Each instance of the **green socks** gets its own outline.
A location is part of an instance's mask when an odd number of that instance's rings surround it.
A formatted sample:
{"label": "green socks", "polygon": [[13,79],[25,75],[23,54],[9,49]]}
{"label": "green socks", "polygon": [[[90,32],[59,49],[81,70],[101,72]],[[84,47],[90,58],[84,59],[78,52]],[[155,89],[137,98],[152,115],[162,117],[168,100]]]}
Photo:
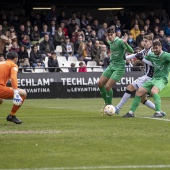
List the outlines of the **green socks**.
{"label": "green socks", "polygon": [[134,113],[141,101],[141,97],[137,96],[136,95],[131,106],[130,111],[132,111]]}
{"label": "green socks", "polygon": [[112,89],[108,91],[106,91],[105,85],[104,87],[99,88],[100,90],[101,95],[105,102],[105,104],[112,104],[113,92],[113,90]]}
{"label": "green socks", "polygon": [[161,111],[161,99],[159,95],[160,94],[154,94],[153,96],[155,104],[155,110],[157,111]]}

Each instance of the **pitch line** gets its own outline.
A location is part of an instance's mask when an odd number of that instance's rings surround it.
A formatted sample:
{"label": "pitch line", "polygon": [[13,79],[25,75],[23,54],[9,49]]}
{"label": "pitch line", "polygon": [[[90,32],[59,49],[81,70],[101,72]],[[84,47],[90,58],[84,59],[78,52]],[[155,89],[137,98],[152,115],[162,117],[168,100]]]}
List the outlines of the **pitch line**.
{"label": "pitch line", "polygon": [[144,169],[152,169],[154,168],[159,169],[166,168],[170,168],[170,165],[129,165],[125,166],[90,166],[74,167],[61,167],[45,168],[31,168],[15,169],[0,169],[1,170],[89,170],[93,169],[91,170],[98,169],[139,169],[137,168]]}
{"label": "pitch line", "polygon": [[170,119],[158,118],[146,117],[137,117],[137,118],[150,119],[154,120],[165,121],[170,122]]}
{"label": "pitch line", "polygon": [[36,131],[30,130],[25,131],[27,130],[23,131],[13,130],[6,130],[4,131],[0,131],[0,134],[56,134],[60,133],[60,131],[54,130],[34,130]]}

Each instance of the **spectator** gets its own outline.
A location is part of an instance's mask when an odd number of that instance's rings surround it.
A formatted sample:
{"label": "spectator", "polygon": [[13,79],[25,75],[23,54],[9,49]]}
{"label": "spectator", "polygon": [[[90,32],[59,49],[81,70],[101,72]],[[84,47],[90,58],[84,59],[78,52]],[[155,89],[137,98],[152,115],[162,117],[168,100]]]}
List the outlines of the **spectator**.
{"label": "spectator", "polygon": [[96,18],[93,22],[93,24],[91,26],[92,30],[95,30],[96,34],[98,34],[98,30],[102,28],[97,19]]}
{"label": "spectator", "polygon": [[166,35],[165,37],[164,31],[165,30],[161,29],[160,28],[158,37],[161,42],[165,41],[166,39]]}
{"label": "spectator", "polygon": [[44,35],[44,39],[40,44],[40,50],[42,54],[44,54],[49,57],[50,55],[51,57],[51,51],[52,53],[55,49],[53,44],[49,39],[49,35],[47,34]]}
{"label": "spectator", "polygon": [[87,20],[85,15],[81,15],[80,24],[80,28],[84,31],[86,27],[89,23],[88,20]]}
{"label": "spectator", "polygon": [[11,25],[13,25],[17,33],[18,33],[21,23],[17,15],[15,15],[14,18],[14,20],[13,20]]}
{"label": "spectator", "polygon": [[117,19],[115,22],[115,28],[117,33],[118,30],[122,32],[123,29],[122,29],[121,25],[120,20]]}
{"label": "spectator", "polygon": [[18,32],[17,33],[18,41],[19,45],[23,39],[25,35],[28,35],[27,30],[26,30],[24,25],[22,24],[21,24]]}
{"label": "spectator", "polygon": [[100,61],[100,57],[101,51],[100,45],[98,40],[97,39],[93,47],[92,48],[92,55],[91,53],[92,60],[96,61],[97,65],[102,66],[103,64],[104,63]]}
{"label": "spectator", "polygon": [[167,25],[165,27],[165,35],[170,35],[170,20],[169,20]]}
{"label": "spectator", "polygon": [[107,57],[104,58],[103,65],[103,70],[106,70],[107,66],[108,67],[110,63],[110,52],[108,52]]}
{"label": "spectator", "polygon": [[34,25],[37,25],[39,31],[40,30],[41,30],[44,24],[42,21],[41,16],[40,14],[37,14],[35,20],[34,21]]}
{"label": "spectator", "polygon": [[103,64],[104,63],[104,59],[107,57],[108,57],[107,49],[106,45],[102,45],[99,47],[101,47],[100,60]]}
{"label": "spectator", "polygon": [[131,34],[130,32],[128,36],[127,43],[134,49],[136,46],[136,42],[133,38],[132,32]]}
{"label": "spectator", "polygon": [[64,38],[65,38],[64,32],[63,32],[61,27],[58,27],[58,28],[54,35],[54,43],[55,49],[57,45],[62,45],[60,44],[64,42]]}
{"label": "spectator", "polygon": [[77,53],[78,51],[78,57],[79,55],[78,60],[80,61],[84,61],[87,56],[86,49],[86,45],[83,41],[82,43],[80,43],[79,47]]}
{"label": "spectator", "polygon": [[76,30],[74,30],[76,31],[72,33],[71,42],[76,43],[74,42],[78,41],[78,37],[81,36],[82,36],[84,42],[85,39],[84,32],[80,29]]}
{"label": "spectator", "polygon": [[78,51],[79,46],[83,41],[83,37],[82,36],[78,36],[78,40],[74,43],[74,55],[78,58],[79,58]]}
{"label": "spectator", "polygon": [[[153,31],[153,27],[149,19],[147,18],[145,21],[145,25],[143,26],[147,26],[147,32]],[[146,30],[145,29],[145,31],[146,31]]]}
{"label": "spectator", "polygon": [[75,21],[75,19],[71,19],[71,21],[68,26],[68,34],[70,38],[71,38],[73,31],[74,33],[75,27],[77,25]]}
{"label": "spectator", "polygon": [[167,35],[166,38],[162,43],[162,50],[170,53],[170,35]]}
{"label": "spectator", "polygon": [[4,34],[4,31],[2,25],[0,25],[0,36]]}
{"label": "spectator", "polygon": [[159,27],[156,25],[155,24],[153,31],[154,37],[160,36],[159,35]]}
{"label": "spectator", "polygon": [[71,63],[70,67],[71,66],[69,69],[68,67],[69,71],[70,72],[77,72],[77,68],[75,68],[75,63]]}
{"label": "spectator", "polygon": [[44,58],[40,51],[38,49],[37,45],[33,45],[30,55],[30,61],[29,61],[31,66],[33,67],[40,66],[45,67],[45,65],[43,61]]}
{"label": "spectator", "polygon": [[165,25],[167,25],[169,20],[169,17],[165,10],[163,9],[160,14],[159,16],[160,20],[160,22],[164,24]]}
{"label": "spectator", "polygon": [[38,45],[39,44],[40,36],[39,30],[37,25],[35,25],[34,24],[33,29],[30,36],[31,40],[30,44],[31,42],[31,45]]}
{"label": "spectator", "polygon": [[30,37],[27,35],[25,35],[20,43],[20,45],[23,45],[27,48],[25,49],[30,49],[31,46],[30,41]]}
{"label": "spectator", "polygon": [[100,40],[99,39],[96,34],[96,31],[94,30],[92,30],[90,37],[90,39],[92,42],[93,45],[96,41],[96,40]]}
{"label": "spectator", "polygon": [[142,30],[141,28],[140,33],[136,38],[136,44],[138,47],[141,42],[142,40],[143,42],[143,37],[145,34],[145,32],[143,28]]}
{"label": "spectator", "polygon": [[60,24],[60,28],[61,27],[63,32],[65,36],[68,36],[68,29],[66,27],[64,22],[61,22]]}
{"label": "spectator", "polygon": [[82,62],[80,62],[79,65],[78,72],[87,72],[87,70],[86,65]]}
{"label": "spectator", "polygon": [[20,51],[18,52],[19,58],[19,65],[22,67],[29,67],[30,66],[28,53],[25,46],[23,45],[20,46]]}
{"label": "spectator", "polygon": [[[65,20],[67,20],[66,16],[65,11],[61,11],[59,17],[58,15],[57,21],[58,25],[62,26],[60,25],[63,21],[63,24]],[[68,36],[67,34],[66,36]]]}
{"label": "spectator", "polygon": [[122,38],[122,34],[121,30],[117,30],[116,32],[116,36],[120,38]]}
{"label": "spectator", "polygon": [[56,5],[55,7],[55,5],[51,5],[51,8],[48,12],[46,16],[47,25],[48,24],[53,20],[56,21],[57,17]]}
{"label": "spectator", "polygon": [[49,40],[52,41],[53,41],[53,38],[51,33],[48,29],[48,26],[45,24],[43,27],[43,29],[40,34],[40,38],[44,38],[45,35],[49,35]]}
{"label": "spectator", "polygon": [[5,61],[5,59],[3,55],[1,53],[0,55],[0,62]]}
{"label": "spectator", "polygon": [[86,28],[84,32],[86,42],[88,39],[89,41],[92,31],[91,26],[90,25],[86,25]]}
{"label": "spectator", "polygon": [[65,37],[65,39],[64,43],[60,44],[62,45],[62,55],[64,55],[68,60],[68,56],[69,57],[74,55],[74,45],[71,41],[70,43],[70,38],[69,37]]}
{"label": "spectator", "polygon": [[137,24],[135,24],[133,28],[133,29],[130,30],[131,35],[132,33],[132,37],[135,41],[136,39],[136,37],[140,34],[139,25]]}
{"label": "spectator", "polygon": [[17,42],[15,41],[13,41],[12,44],[11,49],[10,47],[9,51],[14,51],[18,53],[20,49],[20,47],[19,47]]}
{"label": "spectator", "polygon": [[49,72],[62,72],[62,71],[59,67],[59,62],[58,64],[57,56],[55,52],[52,52],[50,57],[48,59],[48,65],[49,69],[48,67]]}
{"label": "spectator", "polygon": [[31,32],[33,28],[32,27],[31,21],[28,20],[26,23],[26,27],[25,28],[27,32],[27,33],[30,37]]}
{"label": "spectator", "polygon": [[97,35],[97,36],[100,41],[107,42],[105,41],[106,37],[105,35],[106,33],[107,27],[107,23],[103,23],[102,26],[103,27],[99,29]]}
{"label": "spectator", "polygon": [[55,32],[57,29],[56,21],[52,20],[51,23],[51,24],[48,29],[51,33],[52,36],[54,36]]}
{"label": "spectator", "polygon": [[74,12],[73,11],[72,16],[69,20],[69,24],[73,21],[71,20],[75,20],[75,23],[80,26],[80,20],[81,19],[77,18],[76,12]]}

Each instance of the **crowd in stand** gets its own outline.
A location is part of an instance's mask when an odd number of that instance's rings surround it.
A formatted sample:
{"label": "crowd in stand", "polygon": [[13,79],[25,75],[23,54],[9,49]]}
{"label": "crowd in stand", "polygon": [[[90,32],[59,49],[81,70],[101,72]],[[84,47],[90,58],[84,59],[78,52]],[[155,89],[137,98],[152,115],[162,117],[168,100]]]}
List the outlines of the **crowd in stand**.
{"label": "crowd in stand", "polygon": [[[13,10],[6,12],[1,9],[0,24],[0,57],[5,56],[8,51],[15,51],[19,54],[18,66],[22,68],[31,67],[33,68],[38,67],[49,67],[48,71],[52,72],[56,71],[58,72],[63,71],[59,68],[59,61],[57,60],[57,56],[63,56],[67,60],[71,57],[75,56],[80,63],[79,73],[88,71],[85,67],[88,61],[95,61],[97,66],[99,66],[105,69],[109,63],[110,52],[109,47],[106,41],[106,29],[114,24],[116,28],[116,34],[120,39],[126,33],[128,36],[128,44],[133,48],[135,52],[142,50],[143,46],[142,39],[143,41],[143,35],[148,34],[153,34],[154,39],[158,39],[162,42],[162,46],[164,51],[170,52],[170,22],[169,17],[165,10],[162,10],[159,14],[155,15],[153,11],[148,13],[142,12],[134,12],[127,10],[121,10],[115,15],[111,10],[107,15],[105,21],[100,24],[98,18],[93,18],[93,14],[89,13],[83,14],[79,12],[73,12],[71,17],[67,17],[65,11],[61,11],[59,15],[55,5],[51,5],[51,10],[47,11],[43,11],[40,13],[35,13],[35,11],[31,11],[29,16],[19,15],[15,15]],[[139,64],[139,62],[135,60],[128,60],[126,65],[132,67]],[[76,71],[74,63],[71,63],[69,71],[72,72]],[[58,53],[56,50],[59,45],[62,50]],[[49,58],[46,66],[45,59]],[[54,69],[55,66],[58,69]]]}

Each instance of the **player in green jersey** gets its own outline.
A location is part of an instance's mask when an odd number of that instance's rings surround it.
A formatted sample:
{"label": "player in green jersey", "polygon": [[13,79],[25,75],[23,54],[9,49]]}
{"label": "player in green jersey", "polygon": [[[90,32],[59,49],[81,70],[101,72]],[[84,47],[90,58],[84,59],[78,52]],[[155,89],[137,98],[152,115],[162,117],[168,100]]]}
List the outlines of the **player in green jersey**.
{"label": "player in green jersey", "polygon": [[125,51],[128,51],[129,53],[133,53],[133,49],[127,44],[127,40],[128,36],[125,34],[123,39],[116,37],[115,28],[114,26],[113,26],[109,28],[108,27],[106,35],[107,34],[106,38],[107,42],[110,46],[111,55],[110,59],[110,63],[106,70],[103,73],[99,80],[98,85],[101,95],[105,102],[105,105],[112,104],[113,91],[112,88],[116,83],[117,82],[121,79],[125,72],[125,58],[124,60]]}
{"label": "player in green jersey", "polygon": [[156,111],[153,117],[161,117],[165,116],[161,111],[161,99],[158,93],[167,85],[168,81],[169,70],[170,64],[170,53],[169,53],[162,51],[162,45],[160,41],[155,41],[153,44],[153,53],[151,53],[144,58],[141,56],[135,56],[139,59],[145,62],[148,61],[146,62],[150,61],[150,63],[154,68],[154,74],[151,80],[148,81],[141,86],[136,93],[134,100],[132,104],[129,112],[122,117],[135,117],[134,113],[138,106],[141,100],[141,97],[145,94],[149,93],[152,94],[155,103]]}

